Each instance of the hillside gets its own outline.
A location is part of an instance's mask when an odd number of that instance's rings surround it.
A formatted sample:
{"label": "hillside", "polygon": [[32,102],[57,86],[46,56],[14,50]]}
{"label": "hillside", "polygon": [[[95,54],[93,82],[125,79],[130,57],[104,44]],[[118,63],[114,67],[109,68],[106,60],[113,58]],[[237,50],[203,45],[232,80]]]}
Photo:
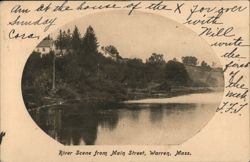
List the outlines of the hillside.
{"label": "hillside", "polygon": [[[102,46],[102,51],[98,51],[99,44],[93,29],[90,25],[81,39],[77,26],[71,36],[70,32],[66,38],[61,30],[56,41],[55,39],[55,44],[61,52],[60,56],[53,50],[46,54],[41,55],[41,53],[34,51],[28,59],[23,72],[22,81],[22,92],[25,103],[28,108],[39,107],[39,106],[66,102],[73,100],[78,100],[82,102],[118,102],[133,99],[165,97],[170,97],[187,94],[207,92],[217,90],[222,90],[224,82],[222,70],[212,68],[203,61],[202,66],[186,66],[191,64],[197,65],[197,58],[190,56],[185,56],[181,63],[175,59],[165,62],[163,54],[156,53],[152,53],[150,57],[144,62],[141,58],[122,58],[119,54],[118,49],[112,45]],[[67,54],[63,54],[62,49],[68,49]]]}
{"label": "hillside", "polygon": [[203,68],[199,66],[191,66],[185,65],[185,67],[189,75],[190,79],[194,81],[196,83],[200,83],[205,84],[210,87],[215,87],[219,88],[219,89],[224,87],[224,78],[222,69],[214,69],[208,70]]}

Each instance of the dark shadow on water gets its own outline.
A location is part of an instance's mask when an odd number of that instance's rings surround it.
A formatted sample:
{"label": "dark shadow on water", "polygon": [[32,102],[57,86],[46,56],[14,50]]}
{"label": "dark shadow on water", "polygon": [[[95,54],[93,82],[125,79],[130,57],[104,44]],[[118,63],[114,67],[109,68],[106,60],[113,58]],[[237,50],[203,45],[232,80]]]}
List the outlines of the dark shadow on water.
{"label": "dark shadow on water", "polygon": [[118,120],[118,111],[111,111],[105,108],[105,111],[98,109],[99,105],[85,104],[80,105],[74,105],[59,107],[52,107],[48,109],[43,109],[39,111],[35,111],[31,113],[32,117],[41,128],[44,131],[50,135],[51,137],[56,139],[63,144],[68,145],[79,145],[82,138],[86,145],[91,145],[95,144],[95,141],[97,137],[97,133],[98,125],[102,127],[107,128],[111,131],[116,127]]}
{"label": "dark shadow on water", "polygon": [[163,118],[164,114],[163,113],[163,105],[159,104],[152,104],[149,109],[150,111],[150,115],[149,117],[151,122],[153,123],[160,122]]}
{"label": "dark shadow on water", "polygon": [[87,103],[89,104],[75,104],[52,107],[31,112],[32,117],[41,128],[41,129],[47,133],[53,138],[57,140],[61,143],[65,145],[78,145],[82,144],[89,145],[94,145],[98,135],[98,127],[106,129],[111,132],[117,127],[118,121],[125,117],[135,121],[139,120],[139,115],[142,110],[149,112],[149,120],[152,124],[163,121],[162,119],[173,113],[177,113],[193,111],[197,105],[193,104],[131,104],[117,103],[93,104]]}
{"label": "dark shadow on water", "polygon": [[149,117],[151,122],[154,123],[161,122],[163,118],[163,117],[167,117],[169,115],[176,113],[186,113],[194,111],[197,106],[196,104],[185,104],[173,103],[170,103],[166,104],[150,104],[149,108],[150,112],[150,116]]}

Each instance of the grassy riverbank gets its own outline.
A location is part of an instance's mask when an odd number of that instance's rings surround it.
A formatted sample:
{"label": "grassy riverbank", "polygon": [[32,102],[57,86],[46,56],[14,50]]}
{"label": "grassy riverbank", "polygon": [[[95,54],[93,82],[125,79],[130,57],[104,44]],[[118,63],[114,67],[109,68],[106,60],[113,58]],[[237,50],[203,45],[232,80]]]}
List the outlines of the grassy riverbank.
{"label": "grassy riverbank", "polygon": [[211,87],[192,87],[176,86],[178,87],[174,87],[170,90],[159,90],[137,89],[128,89],[126,94],[119,94],[113,95],[109,93],[101,92],[103,93],[90,93],[87,95],[80,95],[76,93],[69,92],[68,90],[62,89],[54,91],[52,91],[49,93],[42,92],[42,90],[34,90],[30,89],[25,91],[26,96],[24,96],[28,102],[25,102],[27,108],[29,109],[33,109],[40,108],[45,106],[54,105],[58,105],[70,103],[96,103],[115,102],[119,102],[129,100],[135,100],[151,98],[167,98],[179,96],[196,93],[206,93],[215,91],[215,89]]}

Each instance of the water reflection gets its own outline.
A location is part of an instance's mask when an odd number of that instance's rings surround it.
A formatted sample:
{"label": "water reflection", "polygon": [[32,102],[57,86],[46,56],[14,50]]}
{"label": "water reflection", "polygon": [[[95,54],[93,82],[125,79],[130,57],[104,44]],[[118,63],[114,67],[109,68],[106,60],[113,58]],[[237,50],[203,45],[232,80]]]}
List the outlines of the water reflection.
{"label": "water reflection", "polygon": [[161,122],[163,118],[163,117],[167,117],[169,115],[174,115],[172,114],[178,115],[176,114],[185,112],[186,113],[194,111],[197,106],[196,104],[173,104],[169,103],[171,104],[150,104],[149,111],[150,109],[150,119],[152,123]]}
{"label": "water reflection", "polygon": [[[107,128],[111,130],[115,128],[118,121],[118,111],[111,111],[108,109],[104,109],[106,110],[100,112],[98,108],[105,105],[91,104],[84,104],[80,105],[67,105],[55,107],[51,107],[47,109],[41,109],[43,110],[33,112],[32,117],[44,131],[48,133],[51,137],[56,139],[60,142],[66,145],[79,145],[83,139],[85,145],[91,145],[95,144],[95,141],[97,137],[97,129],[99,124],[102,127]],[[111,106],[112,109],[112,105]]]}
{"label": "water reflection", "polygon": [[[139,103],[129,104],[107,103],[105,104],[75,104],[52,107],[31,112],[32,117],[42,130],[61,143],[65,145],[82,145],[105,144],[171,144],[180,142],[192,135],[202,127],[210,118],[214,111],[213,107],[216,108],[216,105],[207,104],[203,105],[197,104],[137,104]],[[133,140],[139,136],[139,134],[141,139]]]}

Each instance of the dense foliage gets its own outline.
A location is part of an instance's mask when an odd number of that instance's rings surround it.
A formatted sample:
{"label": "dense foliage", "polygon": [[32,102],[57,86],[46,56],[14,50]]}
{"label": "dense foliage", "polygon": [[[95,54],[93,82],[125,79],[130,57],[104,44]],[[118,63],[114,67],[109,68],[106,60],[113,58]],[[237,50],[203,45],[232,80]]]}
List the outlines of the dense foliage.
{"label": "dense foliage", "polygon": [[[146,61],[145,63],[139,58],[122,58],[119,54],[119,50],[112,45],[102,46],[100,51],[98,50],[99,44],[93,28],[89,26],[82,38],[77,27],[76,26],[72,34],[70,30],[64,31],[60,31],[55,42],[58,51],[66,50],[67,52],[62,56],[57,55],[55,50],[49,53],[50,54],[40,55],[40,53],[33,52],[28,59],[23,73],[22,86],[24,97],[30,96],[51,96],[53,72],[53,61],[55,58],[55,75],[56,95],[62,95],[75,98],[79,97],[83,99],[112,100],[124,100],[128,98],[129,93],[138,90],[146,92],[153,90],[162,90],[169,91],[172,86],[188,86],[192,81],[189,76],[184,65],[185,64],[192,65],[197,65],[197,59],[194,57],[184,57],[183,60],[184,64],[179,62],[175,59],[171,60],[166,63],[162,54],[153,53]],[[203,63],[205,68],[209,65]]]}

